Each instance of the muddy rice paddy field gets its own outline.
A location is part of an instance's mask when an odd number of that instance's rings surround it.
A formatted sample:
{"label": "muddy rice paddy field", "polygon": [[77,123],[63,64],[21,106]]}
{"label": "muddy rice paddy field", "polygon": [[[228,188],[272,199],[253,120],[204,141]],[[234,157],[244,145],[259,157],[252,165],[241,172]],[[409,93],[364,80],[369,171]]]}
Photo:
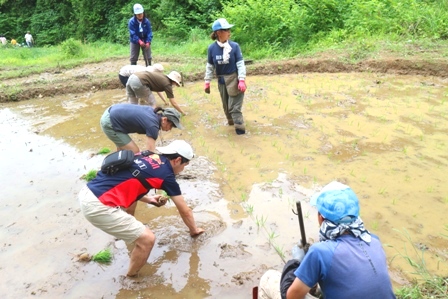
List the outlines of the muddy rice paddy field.
{"label": "muddy rice paddy field", "polygon": [[[335,62],[286,62],[269,66],[256,64],[248,66],[247,90],[243,110],[248,134],[238,136],[226,122],[215,81],[210,96],[203,92],[202,74],[184,74],[184,86],[174,90],[176,99],[188,114],[182,119],[185,129],[162,132],[157,145],[166,144],[174,139],[183,139],[191,143],[197,156],[179,177],[181,188],[199,224],[207,231],[197,239],[191,239],[173,204],[158,209],[139,203],[136,216],[156,233],[156,244],[138,279],[125,278],[128,261],[128,246],[90,225],[80,213],[76,197],[85,181],[81,177],[89,170],[99,168],[103,156],[95,154],[102,148],[114,146],[100,130],[99,120],[104,110],[112,104],[126,102],[125,93],[116,75],[127,59],[118,60],[2,81],[2,86],[24,86],[20,101],[1,103],[0,116],[1,140],[1,199],[0,296],[6,298],[250,298],[252,288],[267,269],[281,269],[300,233],[297,218],[292,212],[297,200],[302,200],[309,242],[317,241],[316,210],[307,204],[311,195],[333,179],[351,185],[361,201],[361,216],[370,232],[378,235],[384,244],[394,288],[398,288],[416,277],[406,257],[423,264],[433,274],[448,276],[448,187],[447,183],[448,161],[448,79],[445,67],[398,61],[367,62],[351,67]],[[110,265],[79,261],[77,257],[82,251],[92,254],[109,247],[115,254]],[[164,64],[166,72],[176,69],[176,61],[155,61]],[[140,146],[144,147],[144,136],[132,135]]]}

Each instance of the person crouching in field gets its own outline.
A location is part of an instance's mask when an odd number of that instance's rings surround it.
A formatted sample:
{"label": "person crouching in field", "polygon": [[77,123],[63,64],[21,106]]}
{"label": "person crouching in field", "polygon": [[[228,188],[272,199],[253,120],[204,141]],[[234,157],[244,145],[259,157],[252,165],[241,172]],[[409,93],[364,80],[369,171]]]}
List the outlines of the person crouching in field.
{"label": "person crouching in field", "polygon": [[[138,72],[145,72],[143,71],[156,72],[163,73],[164,69],[164,68],[161,64],[157,63],[152,66],[148,66],[146,67],[138,65],[127,65],[122,67],[119,72],[119,79],[123,86],[126,87],[127,82],[130,76],[135,73]],[[157,92],[159,96],[165,104],[168,104],[163,96],[162,92]]]}
{"label": "person crouching in field", "polygon": [[130,76],[126,85],[126,93],[130,104],[138,104],[138,98],[148,99],[148,104],[153,107],[156,108],[155,98],[152,92],[165,92],[167,97],[174,108],[183,115],[187,115],[186,114],[177,103],[174,97],[173,86],[180,86],[181,82],[181,76],[177,71],[172,71],[167,75],[156,72],[136,72]]}
{"label": "person crouching in field", "polygon": [[300,255],[296,250],[295,256],[285,264],[282,274],[275,270],[268,270],[261,278],[259,288],[258,298],[262,299],[273,298],[282,298],[293,299],[314,298],[309,293],[315,286],[319,285],[324,298],[395,299],[388,271],[386,256],[379,238],[368,231],[359,215],[359,202],[357,196],[349,186],[333,181],[312,197],[309,203],[317,208],[317,220],[320,225],[319,236],[320,242],[311,245],[307,253],[303,251]]}
{"label": "person crouching in field", "polygon": [[189,144],[182,140],[176,140],[164,147],[157,147],[158,154],[154,153],[148,156],[139,156],[132,165],[131,169],[140,171],[140,176],[148,183],[147,187],[134,176],[129,169],[123,169],[111,176],[100,171],[95,178],[82,188],[78,196],[82,213],[91,224],[109,234],[128,243],[133,243],[134,247],[131,252],[127,276],[132,277],[137,276],[141,268],[146,264],[155,242],[155,236],[151,229],[135,218],[134,214],[138,201],[150,204],[159,207],[166,204],[167,199],[158,195],[149,195],[148,192],[152,189],[160,189],[165,191],[174,203],[183,221],[188,228],[191,237],[196,237],[204,232],[204,229],[197,227],[192,211],[187,205],[177,182],[175,176],[184,170],[194,156],[193,150]]}

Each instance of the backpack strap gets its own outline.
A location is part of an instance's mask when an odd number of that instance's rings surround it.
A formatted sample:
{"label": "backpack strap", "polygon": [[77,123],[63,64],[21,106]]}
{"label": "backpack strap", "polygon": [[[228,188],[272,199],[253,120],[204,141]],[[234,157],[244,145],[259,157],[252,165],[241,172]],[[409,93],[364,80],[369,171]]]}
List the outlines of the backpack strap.
{"label": "backpack strap", "polygon": [[134,177],[137,178],[144,187],[149,190],[153,189],[145,179],[141,173],[142,172],[138,169],[134,169],[136,170],[129,169],[129,170]]}
{"label": "backpack strap", "polygon": [[[149,190],[153,189],[153,187],[149,185],[149,184],[145,179],[141,173],[142,172],[138,169],[135,169],[129,168],[129,170],[134,177],[138,179],[143,186],[149,191]],[[146,157],[154,153],[148,150],[144,150],[146,151],[142,151],[140,155],[135,155],[135,158]]]}

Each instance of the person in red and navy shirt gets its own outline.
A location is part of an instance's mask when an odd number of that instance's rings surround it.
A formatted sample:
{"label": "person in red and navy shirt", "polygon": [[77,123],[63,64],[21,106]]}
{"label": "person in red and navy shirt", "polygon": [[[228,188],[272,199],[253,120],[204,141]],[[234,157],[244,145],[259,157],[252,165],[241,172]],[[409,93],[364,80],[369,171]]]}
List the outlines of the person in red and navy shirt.
{"label": "person in red and navy shirt", "polygon": [[134,217],[135,208],[138,200],[159,207],[165,205],[167,199],[159,195],[148,195],[149,190],[136,178],[132,175],[131,171],[138,170],[146,181],[152,188],[164,190],[174,203],[182,219],[189,229],[191,237],[195,237],[203,233],[204,229],[197,227],[192,211],[187,205],[174,175],[179,174],[194,156],[192,147],[184,140],[176,140],[164,147],[155,148],[160,154],[154,153],[148,156],[136,156],[131,169],[123,169],[111,176],[101,172],[81,190],[78,197],[80,202],[82,212],[88,221],[98,228],[111,235],[128,243],[136,243],[131,253],[127,276],[134,277],[145,264],[155,243],[155,236],[150,229]]}

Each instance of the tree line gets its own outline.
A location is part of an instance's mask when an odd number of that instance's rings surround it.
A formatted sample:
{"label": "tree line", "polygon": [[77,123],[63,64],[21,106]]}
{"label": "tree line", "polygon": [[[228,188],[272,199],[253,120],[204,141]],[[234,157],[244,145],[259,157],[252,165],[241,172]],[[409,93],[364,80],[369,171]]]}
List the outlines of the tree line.
{"label": "tree line", "polygon": [[448,39],[448,0],[264,0],[147,0],[141,1],[109,0],[0,0],[0,33],[10,39],[14,38],[21,42],[24,38],[26,31],[31,31],[38,45],[56,45],[70,38],[86,42],[105,41],[115,43],[128,44],[127,22],[132,15],[132,7],[137,2],[143,5],[155,31],[163,33],[165,37],[172,38],[173,42],[186,40],[193,30],[211,31],[211,24],[217,17],[224,17],[235,25],[233,32],[239,42],[254,46],[283,47],[287,46],[302,47],[323,39],[336,42],[349,39],[375,35],[392,35],[400,37],[443,39]]}

